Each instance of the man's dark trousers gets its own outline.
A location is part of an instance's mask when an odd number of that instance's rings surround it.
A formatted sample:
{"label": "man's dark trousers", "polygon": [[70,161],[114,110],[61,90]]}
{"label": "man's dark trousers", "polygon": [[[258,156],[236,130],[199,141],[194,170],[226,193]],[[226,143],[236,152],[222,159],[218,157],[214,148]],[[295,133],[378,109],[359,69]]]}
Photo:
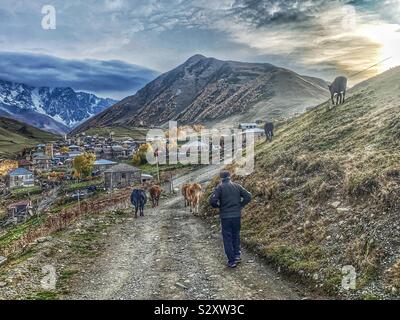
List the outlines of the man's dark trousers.
{"label": "man's dark trousers", "polygon": [[225,252],[228,258],[228,263],[235,263],[235,258],[240,257],[241,252],[240,249],[240,237],[241,219],[239,216],[234,218],[225,218],[221,219],[221,226],[224,246]]}

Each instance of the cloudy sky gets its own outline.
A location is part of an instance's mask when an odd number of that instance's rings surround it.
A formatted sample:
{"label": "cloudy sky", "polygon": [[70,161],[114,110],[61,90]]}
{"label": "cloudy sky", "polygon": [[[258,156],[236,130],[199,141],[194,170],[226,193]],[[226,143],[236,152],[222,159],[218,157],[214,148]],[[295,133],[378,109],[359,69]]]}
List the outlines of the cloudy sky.
{"label": "cloudy sky", "polygon": [[[79,0],[74,1],[52,0],[0,0],[0,77],[29,83],[67,85],[79,89],[120,98],[135,90],[158,73],[166,71],[186,60],[189,56],[198,53],[223,59],[257,62],[269,62],[304,74],[316,76],[329,80],[339,74],[349,76],[352,84],[400,64],[400,0],[299,0],[295,1],[277,0]],[[56,30],[44,30],[41,25],[43,16],[42,9],[44,5],[52,5],[56,10]],[[388,58],[389,59],[358,75],[354,74]]]}

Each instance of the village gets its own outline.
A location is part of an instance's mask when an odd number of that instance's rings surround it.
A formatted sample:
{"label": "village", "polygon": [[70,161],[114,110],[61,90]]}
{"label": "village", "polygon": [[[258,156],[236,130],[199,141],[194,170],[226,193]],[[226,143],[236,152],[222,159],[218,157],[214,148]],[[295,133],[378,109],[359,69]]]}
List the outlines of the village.
{"label": "village", "polygon": [[[83,134],[73,138],[65,137],[53,143],[39,144],[32,148],[27,148],[20,154],[16,160],[4,160],[0,162],[1,169],[0,184],[1,199],[0,208],[0,225],[16,224],[23,221],[37,213],[50,208],[53,202],[58,201],[73,202],[90,196],[99,192],[106,192],[114,188],[122,188],[154,179],[151,175],[143,173],[140,169],[130,164],[134,154],[143,141],[134,141],[131,137],[123,140],[115,139],[112,135],[108,137],[92,136]],[[86,170],[77,168],[82,157],[84,167],[85,155],[92,155],[89,172],[79,172]],[[53,195],[53,201],[48,198]]]}
{"label": "village", "polygon": [[[0,210],[0,226],[14,225],[25,221],[33,216],[59,207],[78,202],[82,200],[101,193],[109,193],[115,190],[122,189],[136,185],[147,186],[152,183],[168,182],[172,180],[172,171],[185,167],[181,165],[168,167],[166,171],[171,170],[170,174],[160,180],[160,174],[152,168],[151,173],[145,171],[140,167],[147,162],[142,156],[147,146],[146,141],[129,137],[114,137],[112,133],[105,137],[98,135],[87,135],[83,133],[73,137],[66,136],[52,143],[44,144],[39,144],[32,148],[26,148],[19,154],[16,160],[0,159],[0,191],[1,195]],[[264,136],[264,130],[260,129],[258,123],[242,123],[237,127],[244,133],[253,133],[258,139]],[[184,149],[196,148],[200,151],[204,149],[210,150],[219,149],[222,145],[215,146],[207,145],[200,141],[194,143],[183,141],[180,145],[186,143],[180,152],[189,153]],[[173,185],[168,188],[172,193]],[[161,136],[154,139],[166,139]],[[144,167],[149,170],[149,165]]]}

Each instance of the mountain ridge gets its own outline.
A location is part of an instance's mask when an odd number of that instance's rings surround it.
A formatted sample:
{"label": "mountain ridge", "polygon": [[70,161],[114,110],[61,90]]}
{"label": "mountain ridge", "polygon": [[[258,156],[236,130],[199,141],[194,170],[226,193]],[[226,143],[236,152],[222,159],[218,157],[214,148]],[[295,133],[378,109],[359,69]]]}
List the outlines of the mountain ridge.
{"label": "mountain ridge", "polygon": [[4,80],[0,80],[0,115],[19,120],[39,128],[56,133],[67,133],[76,125],[96,114],[115,103],[117,101],[109,98],[100,98],[93,94],[80,91],[75,91],[69,87],[35,87],[24,84]]}
{"label": "mountain ridge", "polygon": [[53,134],[13,119],[7,118],[0,116],[0,156],[11,156],[12,158],[16,157],[16,153],[20,151],[25,147],[32,147],[39,143],[47,143],[56,140],[60,137]]}
{"label": "mountain ridge", "polygon": [[218,60],[197,54],[189,58],[182,64],[156,78],[135,94],[124,99],[74,129],[73,133],[81,132],[92,126],[145,126],[162,125],[171,120],[177,120],[183,124],[198,123],[214,123],[229,120],[235,121],[246,120],[246,112],[253,118],[260,118],[264,120],[273,116],[275,109],[284,104],[279,115],[284,116],[297,112],[303,112],[308,107],[320,103],[328,98],[328,89],[325,81],[317,78],[302,76],[290,70],[278,67],[268,63],[254,63]]}

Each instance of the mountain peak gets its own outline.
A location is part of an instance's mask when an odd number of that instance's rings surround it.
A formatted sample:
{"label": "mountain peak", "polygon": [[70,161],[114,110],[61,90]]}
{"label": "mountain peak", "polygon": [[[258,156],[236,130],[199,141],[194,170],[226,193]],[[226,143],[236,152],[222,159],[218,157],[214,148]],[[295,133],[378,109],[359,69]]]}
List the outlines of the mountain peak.
{"label": "mountain peak", "polygon": [[[171,120],[178,121],[182,124],[200,123],[213,125],[224,121],[230,123],[268,119],[278,114],[284,116],[297,112],[303,112],[307,107],[316,105],[328,99],[328,90],[320,86],[321,79],[305,78],[291,71],[283,72],[285,70],[266,63],[249,63],[230,61],[224,61],[196,54],[174,69],[163,74],[140,90],[133,96],[128,97],[110,108],[74,129],[73,133],[78,133],[97,126],[141,126],[162,125]],[[280,113],[275,112],[279,109]]]}
{"label": "mountain peak", "polygon": [[62,133],[67,132],[77,124],[97,114],[117,102],[110,99],[99,98],[94,95],[89,93],[75,92],[73,88],[69,87],[33,87],[20,83],[16,83],[0,79],[0,115],[7,116],[45,130]]}
{"label": "mountain peak", "polygon": [[196,54],[192,56],[186,61],[190,63],[191,62],[197,62],[203,60],[208,59],[207,57],[201,54]]}

